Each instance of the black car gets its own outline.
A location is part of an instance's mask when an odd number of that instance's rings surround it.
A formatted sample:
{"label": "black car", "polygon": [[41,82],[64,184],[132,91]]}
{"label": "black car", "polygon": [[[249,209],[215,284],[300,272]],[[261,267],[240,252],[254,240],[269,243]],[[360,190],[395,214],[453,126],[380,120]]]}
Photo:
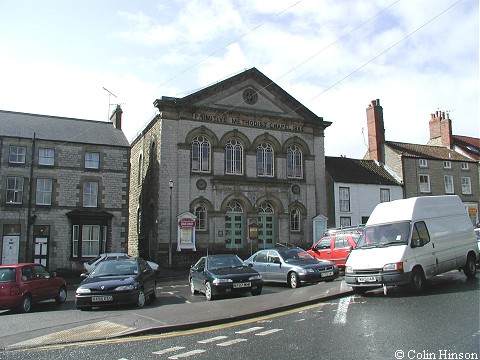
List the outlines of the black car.
{"label": "black car", "polygon": [[95,307],[128,304],[134,304],[140,307],[144,306],[148,297],[153,302],[156,298],[156,274],[146,261],[140,258],[132,259],[120,259],[103,261],[89,274],[81,274],[85,278],[80,284],[76,291],[75,300],[76,308],[81,310],[88,309]]}
{"label": "black car", "polygon": [[263,287],[263,280],[259,273],[255,270],[245,265],[241,259],[236,255],[232,254],[217,254],[202,257],[196,264],[191,267],[189,275],[189,282],[192,295],[201,292],[205,294],[207,300],[212,300],[215,295],[231,293],[243,293],[250,292],[253,296],[260,295]]}

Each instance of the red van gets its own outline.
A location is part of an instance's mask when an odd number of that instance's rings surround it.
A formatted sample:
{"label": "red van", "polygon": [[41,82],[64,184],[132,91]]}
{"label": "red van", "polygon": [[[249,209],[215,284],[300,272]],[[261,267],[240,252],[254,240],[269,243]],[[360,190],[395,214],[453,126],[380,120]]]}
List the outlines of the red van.
{"label": "red van", "polygon": [[344,270],[346,259],[350,252],[355,246],[362,233],[362,229],[355,229],[357,230],[337,231],[330,235],[325,236],[315,243],[309,251],[307,252],[318,259],[329,260],[335,263],[340,268]]}

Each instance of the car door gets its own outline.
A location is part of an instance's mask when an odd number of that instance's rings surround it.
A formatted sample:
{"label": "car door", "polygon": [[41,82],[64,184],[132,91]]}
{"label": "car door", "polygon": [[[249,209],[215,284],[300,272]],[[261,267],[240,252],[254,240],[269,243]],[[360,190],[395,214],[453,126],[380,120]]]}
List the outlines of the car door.
{"label": "car door", "polygon": [[268,274],[266,273],[267,259],[267,251],[259,251],[253,259],[252,263],[252,267],[262,276],[265,281],[268,281]]}
{"label": "car door", "polygon": [[424,270],[426,277],[428,278],[438,273],[438,266],[437,259],[435,253],[435,248],[433,243],[430,238],[429,232],[426,225],[424,221],[419,221],[414,224],[412,230],[411,247],[417,263],[421,265]]}
{"label": "car door", "polygon": [[283,274],[282,262],[281,258],[279,254],[276,250],[269,250],[267,253],[267,261],[265,273],[268,281],[283,282],[287,281],[285,273]]}
{"label": "car door", "polygon": [[191,278],[194,285],[196,289],[203,289],[204,287],[204,273],[206,262],[206,258],[202,257],[196,264],[192,266],[190,273]]}
{"label": "car door", "polygon": [[59,290],[58,289],[55,281],[53,281],[52,276],[48,270],[41,265],[37,264],[33,266],[35,274],[35,289],[36,287],[38,301],[55,298]]}
{"label": "car door", "polygon": [[338,266],[344,267],[345,262],[346,258],[350,252],[350,246],[347,239],[348,234],[337,234],[333,239],[332,243],[332,247],[330,256],[330,260],[334,262]]}
{"label": "car door", "polygon": [[334,240],[334,237],[330,236],[326,236],[321,239],[312,249],[313,251],[309,253],[311,254],[317,258],[325,260],[331,260],[332,256],[332,244]]}
{"label": "car door", "polygon": [[139,263],[142,280],[144,286],[144,290],[145,294],[148,294],[155,293],[155,276],[154,272],[143,259],[138,259]]}

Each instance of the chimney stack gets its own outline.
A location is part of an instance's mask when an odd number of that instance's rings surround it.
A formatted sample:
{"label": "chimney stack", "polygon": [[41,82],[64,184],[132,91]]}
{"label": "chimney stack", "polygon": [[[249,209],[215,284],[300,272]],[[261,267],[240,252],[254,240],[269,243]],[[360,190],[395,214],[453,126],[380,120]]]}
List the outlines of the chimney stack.
{"label": "chimney stack", "polygon": [[383,113],[383,109],[380,105],[379,99],[371,100],[371,103],[366,110],[367,116],[368,142],[368,159],[377,161],[383,164],[385,163],[385,153],[384,149],[385,141],[385,135]]}
{"label": "chimney stack", "polygon": [[117,104],[116,108],[113,112],[110,118],[110,120],[115,128],[122,130],[121,129],[121,123],[123,111],[121,108],[120,104]]}
{"label": "chimney stack", "polygon": [[436,111],[436,114],[431,114],[431,118],[429,122],[430,136],[430,140],[428,141],[428,145],[439,146],[443,146],[451,149],[453,145],[452,130],[451,121],[449,118],[449,114],[441,111]]}

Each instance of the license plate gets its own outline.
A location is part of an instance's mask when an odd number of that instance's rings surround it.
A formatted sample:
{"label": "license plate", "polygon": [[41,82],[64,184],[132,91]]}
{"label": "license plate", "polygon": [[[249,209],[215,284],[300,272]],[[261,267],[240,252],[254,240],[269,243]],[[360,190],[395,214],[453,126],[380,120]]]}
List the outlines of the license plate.
{"label": "license plate", "polygon": [[111,301],[113,300],[113,296],[95,296],[93,297],[92,298],[92,302],[102,302]]}
{"label": "license plate", "polygon": [[377,281],[376,277],[372,276],[367,276],[369,277],[358,277],[357,280],[359,283],[371,282],[375,282]]}
{"label": "license plate", "polygon": [[251,282],[247,282],[243,283],[234,283],[233,286],[235,288],[240,288],[249,287],[251,286]]}
{"label": "license plate", "polygon": [[334,274],[334,272],[332,271],[328,272],[321,273],[321,277],[326,277],[335,275]]}

